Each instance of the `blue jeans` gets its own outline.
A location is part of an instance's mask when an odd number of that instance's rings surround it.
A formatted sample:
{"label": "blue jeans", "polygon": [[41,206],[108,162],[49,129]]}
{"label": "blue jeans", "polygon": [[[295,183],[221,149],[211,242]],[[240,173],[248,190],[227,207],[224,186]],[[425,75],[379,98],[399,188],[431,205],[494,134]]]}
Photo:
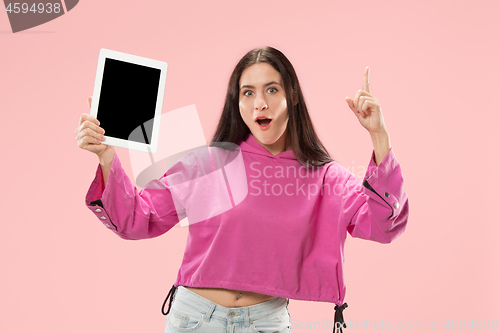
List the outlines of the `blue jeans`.
{"label": "blue jeans", "polygon": [[173,296],[172,304],[166,319],[166,324],[165,333],[191,332],[224,333],[259,333],[263,332],[270,333],[272,332],[281,333],[291,332],[290,315],[288,309],[289,300],[287,298],[279,297],[251,306],[230,308],[219,305],[187,289],[182,286],[178,286]]}

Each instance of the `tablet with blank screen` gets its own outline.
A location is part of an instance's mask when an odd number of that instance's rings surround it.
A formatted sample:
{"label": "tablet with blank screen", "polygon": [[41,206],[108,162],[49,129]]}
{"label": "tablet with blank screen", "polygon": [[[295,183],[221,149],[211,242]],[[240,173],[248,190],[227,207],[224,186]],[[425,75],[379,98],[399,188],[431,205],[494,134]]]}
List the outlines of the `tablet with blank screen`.
{"label": "tablet with blank screen", "polygon": [[105,140],[101,141],[104,144],[152,153],[156,153],[167,69],[167,63],[137,56],[105,49],[100,49],[90,114],[98,119],[101,127],[105,130]]}

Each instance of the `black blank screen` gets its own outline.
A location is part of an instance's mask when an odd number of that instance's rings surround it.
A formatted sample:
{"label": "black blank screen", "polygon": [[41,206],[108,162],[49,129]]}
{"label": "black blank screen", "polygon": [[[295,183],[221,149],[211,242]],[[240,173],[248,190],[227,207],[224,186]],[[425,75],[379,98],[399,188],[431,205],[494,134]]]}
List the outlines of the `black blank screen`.
{"label": "black blank screen", "polygon": [[[105,135],[108,136],[143,143],[150,144],[152,135],[153,123],[158,93],[160,76],[161,70],[117,60],[106,58],[104,68],[98,107],[97,118],[100,122],[100,126],[105,130]],[[134,136],[130,135],[134,130]]]}

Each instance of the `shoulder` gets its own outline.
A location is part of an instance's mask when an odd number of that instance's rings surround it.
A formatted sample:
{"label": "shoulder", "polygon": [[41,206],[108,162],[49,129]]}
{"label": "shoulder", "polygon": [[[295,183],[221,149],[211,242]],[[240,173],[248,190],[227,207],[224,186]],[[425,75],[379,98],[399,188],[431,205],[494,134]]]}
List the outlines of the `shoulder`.
{"label": "shoulder", "polygon": [[342,165],[335,161],[327,162],[323,167],[325,168],[325,182],[341,183],[344,184],[352,177],[355,177],[352,172]]}
{"label": "shoulder", "polygon": [[218,170],[223,167],[227,166],[242,155],[237,145],[228,143],[222,143],[225,145],[208,147],[208,146],[200,147],[182,156],[168,168],[167,175],[182,173],[189,176],[192,179],[203,176]]}

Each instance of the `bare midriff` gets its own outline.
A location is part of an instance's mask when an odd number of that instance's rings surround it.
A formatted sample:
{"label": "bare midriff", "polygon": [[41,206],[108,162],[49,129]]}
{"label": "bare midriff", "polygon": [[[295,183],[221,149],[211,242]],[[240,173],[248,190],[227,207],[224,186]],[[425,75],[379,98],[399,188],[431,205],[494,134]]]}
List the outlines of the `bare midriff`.
{"label": "bare midriff", "polygon": [[187,289],[217,304],[221,305],[225,307],[241,307],[250,306],[264,302],[272,299],[276,297],[263,294],[245,291],[234,290],[215,288],[206,288],[184,287]]}

